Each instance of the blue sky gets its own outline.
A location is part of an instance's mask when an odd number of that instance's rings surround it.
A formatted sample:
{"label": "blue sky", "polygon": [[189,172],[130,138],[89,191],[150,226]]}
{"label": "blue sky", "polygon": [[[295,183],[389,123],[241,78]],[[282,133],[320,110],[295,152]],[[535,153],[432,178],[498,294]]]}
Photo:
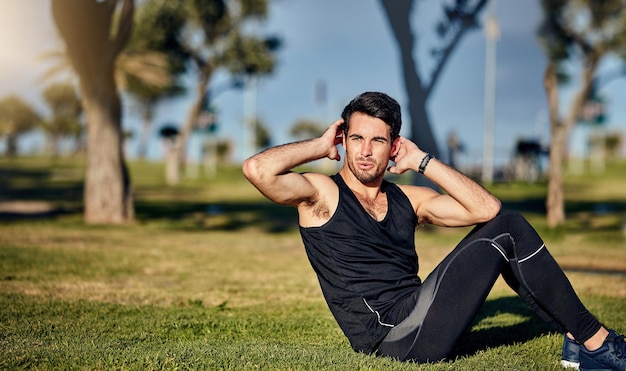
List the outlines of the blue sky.
{"label": "blue sky", "polygon": [[[269,21],[258,30],[280,35],[285,43],[278,56],[278,65],[274,75],[259,80],[255,102],[257,115],[271,129],[274,144],[291,141],[287,130],[300,118],[315,119],[328,124],[339,116],[344,105],[357,94],[367,90],[383,91],[395,97],[401,104],[406,105],[397,48],[378,0],[273,0]],[[537,137],[548,143],[547,107],[542,77],[546,61],[534,34],[541,19],[541,10],[537,1],[497,0],[496,13],[500,28],[497,53],[495,130],[496,156],[504,162],[517,138]],[[466,35],[451,59],[432,96],[428,107],[437,140],[443,146],[447,133],[455,129],[467,148],[465,162],[478,163],[482,153],[484,118],[485,36],[480,28]],[[49,11],[49,1],[35,0],[0,1],[0,96],[15,92],[44,110],[40,95],[42,85],[39,78],[46,66],[36,58],[43,52],[60,48]],[[234,159],[240,160],[250,154],[245,143],[249,140],[242,123],[249,110],[252,94],[239,91],[226,91],[215,98],[215,105],[220,113],[219,137],[230,139],[235,146]],[[412,16],[414,27],[420,34],[417,52],[424,77],[431,68],[428,52],[436,43],[433,30],[441,10],[441,1],[419,0]],[[156,134],[160,126],[166,123],[184,121],[190,101],[184,98],[165,103],[158,109],[149,157],[156,159],[161,157],[161,147]],[[609,129],[626,131],[625,110],[619,99],[624,96],[626,82],[622,79],[608,83],[604,90],[609,98]],[[321,81],[328,85],[327,104],[322,106],[314,99],[315,85]],[[126,109],[124,128],[138,132],[138,120],[130,109]],[[35,150],[42,144],[40,139],[32,136],[21,146],[27,150]],[[194,138],[189,155],[194,160],[199,137]],[[219,74],[213,82],[216,86],[222,83],[226,76]],[[132,142],[127,149],[131,158],[137,151]],[[608,61],[603,68],[609,70],[616,62]]]}

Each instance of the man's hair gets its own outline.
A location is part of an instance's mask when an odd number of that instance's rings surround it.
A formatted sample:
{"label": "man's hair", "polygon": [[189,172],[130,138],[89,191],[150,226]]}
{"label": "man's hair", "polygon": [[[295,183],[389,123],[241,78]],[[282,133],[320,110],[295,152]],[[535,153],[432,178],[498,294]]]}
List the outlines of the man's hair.
{"label": "man's hair", "polygon": [[378,92],[365,92],[354,98],[344,109],[342,115],[345,124],[344,131],[344,135],[347,135],[349,124],[349,119],[353,113],[358,112],[380,119],[391,127],[391,141],[393,142],[399,135],[402,123],[401,116],[401,108],[397,101],[386,94]]}

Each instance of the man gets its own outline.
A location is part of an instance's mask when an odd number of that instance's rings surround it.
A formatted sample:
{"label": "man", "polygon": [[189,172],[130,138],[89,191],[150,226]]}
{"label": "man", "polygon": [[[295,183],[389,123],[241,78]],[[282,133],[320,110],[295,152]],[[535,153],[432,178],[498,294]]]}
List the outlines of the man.
{"label": "man", "polygon": [[[471,323],[500,274],[539,316],[566,333],[564,350],[574,350],[573,365],[578,363],[576,353],[580,353],[583,368],[624,370],[626,366],[624,337],[606,329],[585,308],[576,295],[569,282],[534,230],[518,213],[501,213],[499,200],[472,180],[433,157],[399,134],[401,125],[400,105],[384,93],[366,92],[353,99],[345,108],[340,119],[334,122],[319,138],[273,147],[246,160],[243,167],[244,174],[259,191],[272,201],[297,208],[301,235],[311,264],[317,275],[327,304],[354,350],[419,362],[438,361],[449,355],[458,339]],[[477,225],[422,283],[418,275],[418,262],[414,242],[415,227],[423,222],[450,227]],[[343,145],[346,157],[342,169],[332,177],[317,173],[298,174],[289,169],[324,157],[340,161],[339,144]],[[402,174],[409,170],[416,171],[442,188],[443,195],[427,187],[393,184],[383,179],[385,173]]]}

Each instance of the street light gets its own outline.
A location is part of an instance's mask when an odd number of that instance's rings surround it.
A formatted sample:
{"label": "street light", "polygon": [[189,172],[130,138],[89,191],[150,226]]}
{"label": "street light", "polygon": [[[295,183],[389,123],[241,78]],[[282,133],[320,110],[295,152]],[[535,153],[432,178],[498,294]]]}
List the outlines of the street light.
{"label": "street light", "polygon": [[495,0],[490,0],[488,13],[485,26],[486,46],[485,85],[485,124],[483,150],[483,157],[482,180],[483,184],[490,184],[493,182],[494,152],[494,130],[496,74],[496,42],[499,37],[499,27],[495,15]]}

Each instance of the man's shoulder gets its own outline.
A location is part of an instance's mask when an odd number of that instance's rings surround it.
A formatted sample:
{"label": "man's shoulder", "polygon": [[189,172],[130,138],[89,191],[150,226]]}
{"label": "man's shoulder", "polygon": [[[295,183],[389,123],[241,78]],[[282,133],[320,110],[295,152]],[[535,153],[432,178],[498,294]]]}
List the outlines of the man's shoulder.
{"label": "man's shoulder", "polygon": [[428,187],[412,185],[403,184],[391,183],[394,184],[406,194],[430,194],[435,193],[437,192]]}
{"label": "man's shoulder", "polygon": [[312,172],[304,172],[300,174],[305,177],[310,182],[315,186],[328,186],[337,185],[332,176],[327,175],[322,173]]}
{"label": "man's shoulder", "polygon": [[428,187],[419,186],[413,185],[400,184],[396,184],[400,190],[404,193],[409,200],[414,210],[417,210],[424,201],[434,197],[438,195],[438,193],[432,189]]}

